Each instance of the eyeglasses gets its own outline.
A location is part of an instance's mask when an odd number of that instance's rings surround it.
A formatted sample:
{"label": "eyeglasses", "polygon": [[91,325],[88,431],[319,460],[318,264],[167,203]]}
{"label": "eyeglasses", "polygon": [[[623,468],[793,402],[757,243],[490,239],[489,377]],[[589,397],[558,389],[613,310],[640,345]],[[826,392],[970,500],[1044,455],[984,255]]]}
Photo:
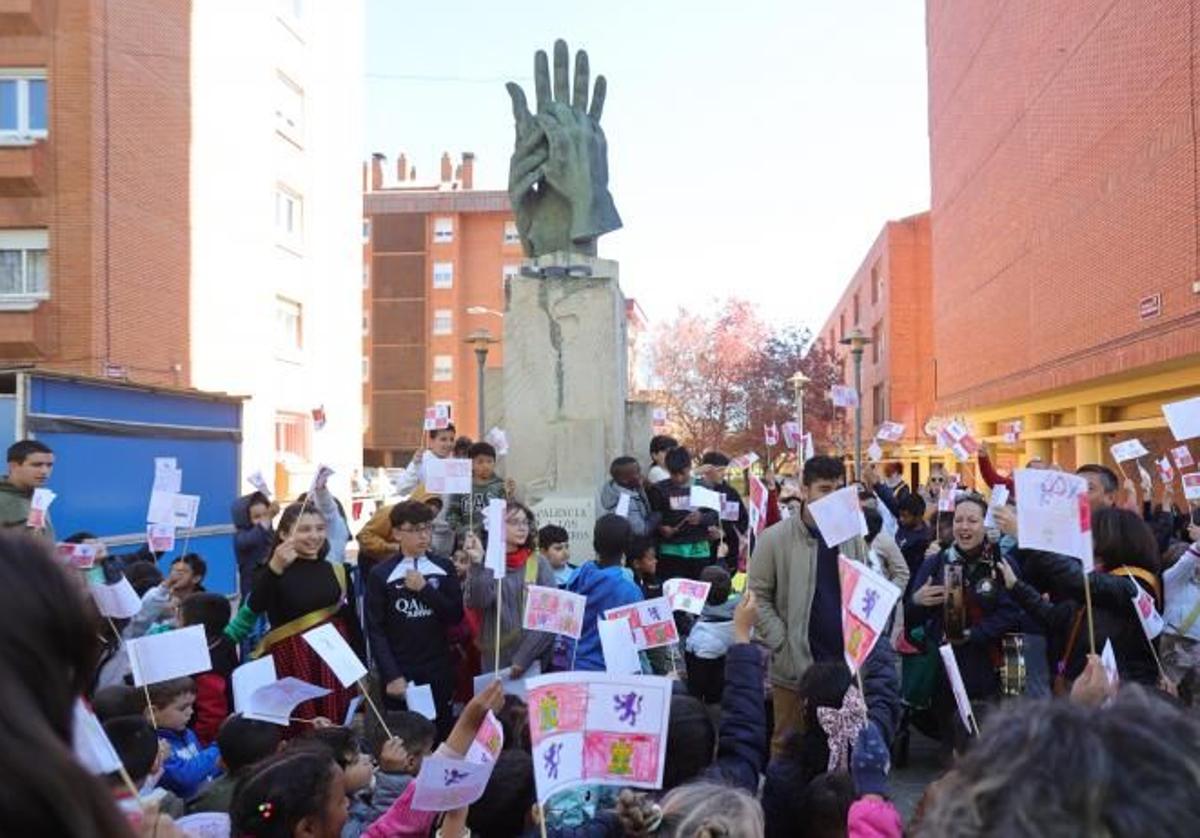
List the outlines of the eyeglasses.
{"label": "eyeglasses", "polygon": [[528,528],[530,525],[529,520],[523,517],[514,518],[506,519],[506,522],[509,527],[518,528]]}
{"label": "eyeglasses", "polygon": [[408,534],[415,534],[422,535],[431,533],[433,528],[432,524],[426,523],[427,524],[415,525],[416,526],[408,525],[399,527],[400,532]]}
{"label": "eyeglasses", "polygon": [[945,477],[931,477],[930,480],[931,483],[945,483]]}

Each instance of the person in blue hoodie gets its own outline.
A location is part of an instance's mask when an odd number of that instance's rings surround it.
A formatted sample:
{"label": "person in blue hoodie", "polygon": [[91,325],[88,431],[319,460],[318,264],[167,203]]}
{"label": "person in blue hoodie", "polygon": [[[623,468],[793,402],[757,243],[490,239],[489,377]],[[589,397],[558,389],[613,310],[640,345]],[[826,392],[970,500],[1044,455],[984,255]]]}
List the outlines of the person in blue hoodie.
{"label": "person in blue hoodie", "polygon": [[639,602],[643,599],[641,590],[631,578],[623,563],[632,538],[632,532],[629,520],[614,514],[607,514],[597,520],[594,528],[593,543],[596,559],[581,566],[569,582],[566,589],[587,598],[581,635],[576,645],[573,669],[581,671],[605,671],[605,664],[597,624],[607,610]]}
{"label": "person in blue hoodie", "polygon": [[170,752],[162,766],[163,772],[159,785],[186,801],[196,797],[210,782],[221,774],[219,749],[215,743],[203,749],[195,732],[188,725],[192,718],[196,691],[195,682],[187,676],[150,685],[148,689],[150,705],[159,740],[168,744]]}
{"label": "person in blue hoodie", "polygon": [[262,492],[257,491],[239,498],[232,504],[231,515],[235,527],[234,542],[240,592],[243,600],[248,597],[255,570],[269,558],[274,540],[273,518],[281,511],[278,505],[267,498]]}

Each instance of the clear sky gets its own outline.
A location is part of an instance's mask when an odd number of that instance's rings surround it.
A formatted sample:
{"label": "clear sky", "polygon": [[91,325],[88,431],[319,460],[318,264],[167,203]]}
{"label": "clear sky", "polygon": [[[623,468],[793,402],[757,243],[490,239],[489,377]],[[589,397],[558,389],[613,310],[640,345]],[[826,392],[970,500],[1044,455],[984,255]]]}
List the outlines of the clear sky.
{"label": "clear sky", "polygon": [[919,0],[613,0],[598,2],[522,0],[367,0],[367,152],[383,151],[392,165],[399,150],[406,152],[422,180],[435,176],[442,151],[476,153],[476,188],[505,188],[513,136],[510,103],[502,82],[519,81],[532,99],[533,52],[560,37],[589,52],[592,72],[608,76],[608,97],[602,120],[609,144],[611,189],[626,227],[601,239],[599,255],[620,260],[622,289],[638,299],[652,320],[670,317],[678,305],[699,310],[733,294],[753,299],[773,322],[820,326],[885,222],[929,208],[924,3]]}

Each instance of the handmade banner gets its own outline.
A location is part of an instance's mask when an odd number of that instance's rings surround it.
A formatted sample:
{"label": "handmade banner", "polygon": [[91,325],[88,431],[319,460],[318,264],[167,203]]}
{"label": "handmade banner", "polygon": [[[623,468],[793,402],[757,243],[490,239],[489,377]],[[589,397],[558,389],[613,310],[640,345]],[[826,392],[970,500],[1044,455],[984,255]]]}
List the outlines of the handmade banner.
{"label": "handmade banner", "polygon": [[663,583],[663,593],[673,611],[682,611],[693,614],[699,615],[702,611],[711,587],[711,583],[691,580],[683,578],[673,578]]}
{"label": "handmade banner", "polygon": [[437,405],[426,408],[424,413],[423,430],[427,431],[440,430],[448,428],[450,424],[450,409],[448,405]]}
{"label": "handmade banner", "polygon": [[845,660],[852,672],[858,672],[874,647],[880,635],[884,632],[895,605],[901,593],[899,588],[864,564],[852,560],[843,555],[839,555],[838,566],[842,600],[842,616]]}
{"label": "handmade banner", "polygon": [[793,421],[783,423],[782,430],[785,447],[792,450],[798,450],[802,442],[801,436],[802,436],[799,424]]}
{"label": "handmade banner", "polygon": [[937,509],[938,513],[945,512],[953,513],[957,499],[957,491],[959,476],[956,472],[946,476],[946,482],[938,495]]}
{"label": "handmade banner", "polygon": [[1169,458],[1165,455],[1156,461],[1160,481],[1165,485],[1170,485],[1174,479],[1174,469]]}
{"label": "handmade banner", "polygon": [[1142,456],[1146,456],[1150,453],[1138,439],[1130,439],[1112,445],[1110,450],[1114,460],[1119,463],[1135,459]]}
{"label": "handmade banner", "polygon": [[652,409],[652,424],[655,430],[661,430],[665,428],[668,422],[668,414],[665,408],[657,407]]}
{"label": "handmade banner", "polygon": [[904,424],[888,421],[883,421],[875,433],[876,439],[892,442],[898,442],[902,438],[905,428]]}
{"label": "handmade banner", "polygon": [[333,468],[324,464],[319,464],[315,472],[309,487],[308,491],[310,495],[314,492],[324,490],[327,486],[328,480],[335,472]]}
{"label": "handmade banner", "polygon": [[539,803],[561,790],[587,784],[656,789],[662,786],[671,700],[671,680],[655,676],[616,676],[603,673],[569,672],[543,676],[529,681],[529,717],[537,796]]}
{"label": "handmade banner", "polygon": [[835,547],[858,536],[865,536],[868,531],[855,487],[845,487],[809,504],[808,507],[826,544],[831,547]]}
{"label": "handmade banner", "polygon": [[833,406],[840,408],[856,408],[859,404],[859,397],[857,392],[853,387],[845,385],[832,385],[830,393]]}
{"label": "handmade banner", "polygon": [[424,456],[422,461],[425,489],[432,494],[469,494],[472,490],[472,461],[468,459],[442,459],[432,456]]}
{"label": "handmade banner", "polygon": [[422,761],[421,768],[414,782],[415,790],[411,800],[411,808],[416,811],[441,812],[468,806],[477,801],[483,795],[494,768],[495,762],[478,763],[460,759],[435,756],[425,756]]}
{"label": "handmade banner", "polygon": [[813,435],[809,432],[804,433],[803,450],[803,457],[805,461],[812,459],[815,455],[814,450]]}
{"label": "handmade banner", "polygon": [[751,474],[749,478],[749,491],[750,503],[748,508],[750,529],[756,536],[760,534],[766,526],[768,500],[769,496],[767,486],[759,479]]}
{"label": "handmade banner", "polygon": [[152,486],[152,492],[160,492],[170,494],[176,494],[182,491],[182,471],[178,467],[176,457],[155,457],[154,462],[154,478]]}
{"label": "handmade banner", "polygon": [[148,524],[147,529],[147,544],[150,551],[154,553],[163,553],[170,552],[175,549],[176,533],[174,524]]}
{"label": "handmade banner", "polygon": [[748,452],[732,459],[729,464],[729,468],[735,470],[744,470],[749,468],[759,461],[759,457],[757,453],[753,452]]}
{"label": "handmade banner", "polygon": [[1129,578],[1136,591],[1131,598],[1136,613],[1143,630],[1148,640],[1152,641],[1162,633],[1164,626],[1163,618],[1156,608],[1153,595],[1135,581],[1134,577],[1130,574]]}
{"label": "handmade banner", "polygon": [[147,522],[151,524],[171,525],[177,529],[190,529],[195,527],[201,497],[194,495],[159,493],[152,493],[150,504],[147,514]]}
{"label": "handmade banner", "polygon": [[82,570],[93,568],[99,552],[98,545],[91,543],[60,543],[55,546],[55,556],[62,564]]}
{"label": "handmade banner", "polygon": [[773,423],[771,426],[763,425],[764,435],[764,439],[765,445],[769,448],[778,444],[779,438],[778,427]]}
{"label": "handmade banner", "polygon": [[1162,411],[1175,439],[1180,442],[1200,436],[1200,397],[1194,397],[1186,400],[1162,405]]}
{"label": "handmade banner", "polygon": [[735,522],[740,521],[742,508],[741,503],[737,500],[730,500],[727,495],[721,493],[720,521]]}
{"label": "handmade banner", "polygon": [[1081,560],[1085,573],[1093,570],[1092,536],[1090,528],[1091,514],[1087,498],[1087,484],[1084,478],[1062,472],[1037,469],[1019,469],[1014,472],[1015,492],[1020,501],[1017,505],[1018,529],[1020,547],[1024,549],[1039,549],[1054,553],[1073,556]]}
{"label": "handmade banner", "polygon": [[495,762],[503,751],[504,741],[503,727],[490,709],[479,728],[466,756],[467,761],[477,763]]}
{"label": "handmade banner", "polygon": [[1106,642],[1101,655],[1101,661],[1105,669],[1108,680],[1111,685],[1117,685],[1119,681],[1119,673],[1111,638],[1109,638]]}
{"label": "handmade banner", "polygon": [[1181,480],[1183,487],[1185,499],[1200,501],[1200,472],[1181,475]]}
{"label": "handmade banner", "polygon": [[82,766],[94,775],[104,775],[123,770],[123,766],[120,758],[97,718],[82,698],[76,698],[74,707],[72,736],[74,753]]}
{"label": "handmade banner", "polygon": [[333,623],[326,623],[301,635],[305,641],[322,659],[343,685],[348,688],[356,683],[367,674],[367,669],[337,629]]}
{"label": "handmade banner", "polygon": [[632,495],[628,492],[620,491],[617,504],[614,510],[614,514],[624,518],[628,518]]}
{"label": "handmade banner", "polygon": [[49,507],[57,496],[54,492],[45,488],[34,488],[32,495],[26,524],[30,529],[45,529]]}
{"label": "handmade banner", "polygon": [[1001,436],[1006,443],[1013,444],[1019,441],[1020,435],[1023,429],[1023,422],[1020,420],[1014,420],[1008,424],[1007,428]]}
{"label": "handmade banner", "polygon": [[1009,495],[1009,490],[1005,484],[999,484],[992,487],[984,522],[985,527],[995,529],[997,525],[994,519],[994,512],[1006,505]]}
{"label": "handmade banner", "polygon": [[210,670],[212,666],[207,639],[202,625],[195,625],[146,636],[127,641],[128,654],[134,685],[139,687]]}
{"label": "handmade banner", "polygon": [[639,651],[677,643],[679,638],[670,604],[664,596],[631,605],[610,609],[604,612],[605,620],[628,618],[635,647]]}
{"label": "handmade banner", "polygon": [[1171,450],[1171,454],[1177,467],[1181,470],[1195,465],[1194,460],[1187,445],[1185,444],[1176,447]]}
{"label": "handmade banner", "polygon": [[554,588],[531,585],[527,587],[527,596],[523,624],[524,629],[549,632],[579,640],[587,600],[585,596]]}

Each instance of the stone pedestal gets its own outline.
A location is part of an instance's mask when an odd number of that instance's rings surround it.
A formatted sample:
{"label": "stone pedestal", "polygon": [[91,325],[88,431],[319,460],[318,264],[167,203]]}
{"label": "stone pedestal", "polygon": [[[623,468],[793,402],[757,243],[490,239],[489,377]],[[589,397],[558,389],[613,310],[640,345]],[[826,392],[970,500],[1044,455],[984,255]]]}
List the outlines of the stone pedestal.
{"label": "stone pedestal", "polygon": [[[572,551],[583,558],[591,555],[591,535],[599,487],[607,477],[610,460],[625,452],[628,377],[625,302],[619,286],[617,262],[572,254],[553,254],[528,261],[521,275],[511,281],[505,319],[503,421],[511,444],[506,473],[515,480],[539,516],[538,526],[556,522],[572,533]],[[566,272],[583,273],[580,268],[590,269],[590,276],[568,276]]]}

